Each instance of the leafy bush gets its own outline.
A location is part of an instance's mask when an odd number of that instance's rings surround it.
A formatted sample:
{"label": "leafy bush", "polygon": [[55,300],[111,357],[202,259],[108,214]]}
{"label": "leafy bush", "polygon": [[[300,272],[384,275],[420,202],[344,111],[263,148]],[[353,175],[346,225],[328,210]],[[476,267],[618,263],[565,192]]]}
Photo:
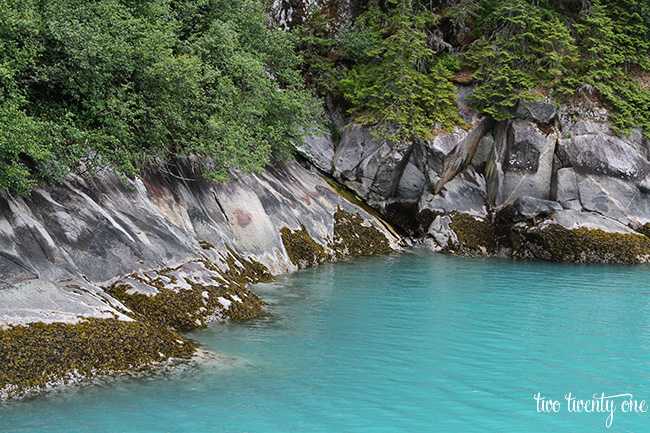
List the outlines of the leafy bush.
{"label": "leafy bush", "polygon": [[292,34],[269,28],[262,1],[224,0],[101,0],[90,2],[79,0],[56,0],[45,2],[30,0],[0,0],[0,170],[0,188],[8,188],[12,194],[26,194],[39,180],[59,178],[72,168],[84,166],[91,173],[106,166],[124,175],[136,175],[143,164],[156,163],[174,156],[197,153],[209,161],[209,176],[214,179],[226,179],[230,169],[259,170],[268,162],[271,154],[286,156],[292,152],[292,140],[299,139],[316,115],[317,104],[303,87],[298,68],[300,59],[293,49],[295,38]]}

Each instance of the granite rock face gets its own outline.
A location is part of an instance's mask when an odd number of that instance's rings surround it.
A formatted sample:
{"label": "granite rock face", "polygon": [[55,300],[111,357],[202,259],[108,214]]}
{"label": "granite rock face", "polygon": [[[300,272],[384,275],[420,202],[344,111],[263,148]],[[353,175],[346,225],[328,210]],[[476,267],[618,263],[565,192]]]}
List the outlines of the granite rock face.
{"label": "granite rock face", "polygon": [[[439,134],[427,143],[393,143],[385,141],[360,125],[348,125],[335,153],[329,173],[339,182],[347,186],[363,200],[416,239],[425,240],[432,249],[475,255],[480,253],[574,261],[598,261],[598,253],[544,255],[540,253],[525,252],[526,248],[541,250],[534,241],[516,242],[524,227],[532,233],[564,229],[570,231],[600,230],[615,237],[650,234],[650,155],[650,141],[637,129],[628,136],[615,135],[611,129],[607,111],[596,106],[589,108],[569,106],[559,107],[547,100],[535,102],[520,102],[509,120],[495,122],[472,113],[459,102],[460,113],[467,122],[466,127]],[[556,214],[563,222],[571,215],[584,215],[576,220],[583,221],[588,215],[590,226],[560,224],[554,219]],[[648,261],[641,242],[638,255],[630,254],[619,260],[631,262]],[[639,232],[632,233],[622,230],[610,231],[612,222]],[[468,236],[473,229],[491,232],[491,240],[478,233]],[[602,255],[602,261],[615,261],[619,259]],[[578,242],[578,238],[566,236],[567,241]],[[472,92],[468,86],[463,93]]]}
{"label": "granite rock face", "polygon": [[[346,256],[389,252],[397,247],[399,239],[379,220],[342,198],[325,180],[294,162],[273,162],[263,174],[238,176],[238,180],[217,184],[203,179],[199,162],[187,158],[164,171],[152,171],[141,179],[124,182],[111,173],[103,173],[90,180],[71,175],[59,186],[36,190],[29,196],[16,199],[0,192],[0,332],[29,335],[34,324],[46,325],[87,326],[91,319],[95,331],[137,321],[138,326],[169,329],[168,338],[177,338],[175,331],[195,328],[213,320],[249,318],[262,311],[262,303],[246,286],[301,267],[302,254],[282,232],[301,233],[300,245],[308,241],[322,253],[317,260],[308,261],[309,265]],[[0,366],[0,389],[7,394],[18,394],[25,388],[7,381]],[[143,359],[140,364],[157,363],[179,351],[159,350],[164,359]],[[363,231],[351,246],[346,243],[345,230]],[[59,378],[53,376],[43,383],[56,383]],[[26,379],[22,384],[43,385]]]}

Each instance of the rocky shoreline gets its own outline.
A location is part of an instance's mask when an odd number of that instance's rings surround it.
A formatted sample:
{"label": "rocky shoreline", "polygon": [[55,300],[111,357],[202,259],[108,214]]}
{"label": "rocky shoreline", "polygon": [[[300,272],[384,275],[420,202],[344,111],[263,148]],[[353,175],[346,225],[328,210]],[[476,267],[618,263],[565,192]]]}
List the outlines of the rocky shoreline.
{"label": "rocky shoreline", "polygon": [[331,116],[336,139],[330,133],[308,141],[302,152],[321,170],[351,190],[393,224],[436,251],[475,256],[493,256],[573,262],[618,263],[646,263],[650,261],[649,227],[650,220],[650,142],[638,128],[626,136],[612,132],[608,111],[598,106],[558,106],[551,101],[519,102],[514,118],[498,122],[470,111],[466,97],[472,92],[472,86],[459,86],[459,112],[466,123],[464,128],[440,134],[428,142],[392,143],[379,139],[372,129],[346,123],[344,115]]}
{"label": "rocky shoreline", "polygon": [[271,280],[278,274],[345,257],[389,252],[398,248],[399,239],[374,217],[341,198],[325,180],[294,162],[276,162],[262,174],[245,176],[220,185],[203,180],[199,163],[190,159],[181,161],[168,172],[154,171],[141,179],[125,182],[108,172],[90,180],[71,175],[61,186],[35,190],[30,196],[17,199],[2,195],[0,236],[0,398],[17,397],[55,385],[95,377],[145,369],[192,356],[197,348],[177,333],[204,326],[211,321],[248,319],[263,312],[263,302],[245,287],[252,283]]}
{"label": "rocky shoreline", "polygon": [[264,172],[217,184],[204,180],[200,161],[189,158],[127,182],[108,172],[91,179],[70,175],[62,185],[34,190],[31,195],[17,199],[0,195],[0,398],[16,397],[54,385],[82,379],[145,369],[191,358],[197,348],[177,333],[222,320],[245,320],[264,312],[263,302],[246,288],[252,283],[271,280],[277,275],[345,257],[389,253],[411,242],[423,243],[433,251],[473,256],[492,256],[572,262],[615,263],[648,263],[650,259],[650,141],[637,129],[627,136],[613,134],[605,110],[557,106],[550,102],[520,103],[514,119],[498,122],[469,111],[462,97],[458,105],[467,125],[425,143],[392,143],[379,140],[370,128],[344,122],[344,116],[331,116],[337,133],[311,137],[302,151],[305,161],[274,162]]}

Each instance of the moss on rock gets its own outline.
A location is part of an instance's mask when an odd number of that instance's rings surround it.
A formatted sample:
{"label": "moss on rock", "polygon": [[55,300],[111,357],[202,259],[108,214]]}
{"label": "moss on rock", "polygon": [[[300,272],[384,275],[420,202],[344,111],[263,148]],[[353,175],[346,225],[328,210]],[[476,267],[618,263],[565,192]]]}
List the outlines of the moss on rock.
{"label": "moss on rock", "polygon": [[636,231],[649,238],[650,240],[650,223],[647,223],[635,229]]}
{"label": "moss on rock", "polygon": [[178,282],[172,272],[181,269],[164,269],[148,272],[159,276],[145,279],[136,274],[129,276],[142,283],[156,288],[157,293],[153,295],[140,293],[127,283],[119,282],[106,289],[108,293],[122,302],[140,318],[151,323],[181,331],[186,331],[202,327],[211,321],[227,319],[240,321],[252,318],[263,312],[263,302],[253,293],[245,288],[249,284],[272,281],[273,277],[267,267],[256,261],[243,258],[231,248],[226,246],[227,252],[223,259],[228,268],[224,270],[205,257],[198,262],[213,274],[214,284],[204,284],[185,278],[184,285],[189,288],[169,288]]}
{"label": "moss on rock", "polygon": [[158,328],[137,322],[122,321],[115,319],[101,319],[91,318],[75,324],[53,323],[52,324],[34,323],[27,326],[14,326],[7,329],[0,329],[0,395],[15,397],[30,391],[38,390],[55,383],[66,383],[79,379],[142,369],[172,358],[189,358],[195,351],[194,346],[187,340],[165,327]]}
{"label": "moss on rock", "polygon": [[283,227],[280,231],[283,244],[292,263],[299,268],[306,268],[327,261],[330,257],[326,252],[324,246],[318,243],[310,236],[305,227],[301,224],[301,229],[296,231],[291,231],[288,227]]}
{"label": "moss on rock", "polygon": [[480,219],[468,214],[457,212],[453,212],[449,214],[451,221],[449,226],[455,233],[459,243],[447,247],[448,252],[472,256],[482,256],[494,254],[496,250],[495,234],[493,225],[485,219]]}
{"label": "moss on rock", "polygon": [[167,289],[159,289],[158,293],[152,296],[139,293],[127,293],[131,287],[123,284],[116,284],[107,290],[110,294],[121,301],[130,309],[146,320],[158,326],[168,327],[180,331],[187,331],[201,327],[216,319],[245,320],[259,315],[263,310],[263,302],[254,294],[245,288],[236,285],[230,287],[206,286],[190,282],[192,289],[173,290]]}
{"label": "moss on rock", "polygon": [[337,211],[334,215],[334,238],[331,246],[335,253],[337,258],[352,256],[361,256],[390,253],[392,250],[389,242],[385,235],[372,225],[364,225],[365,220],[357,213],[353,215],[347,212],[339,207]]}
{"label": "moss on rock", "polygon": [[580,228],[571,230],[557,224],[551,224],[547,226],[529,228],[523,225],[513,227],[513,241],[514,255],[521,257],[532,257],[540,259],[564,262],[605,263],[621,263],[625,264],[646,263],[650,260],[650,240],[646,236],[634,234],[612,233],[597,229]]}
{"label": "moss on rock", "polygon": [[[252,259],[245,259],[230,247],[226,245],[228,253],[225,258],[227,264],[229,269],[225,271],[218,270],[222,275],[226,281],[226,285],[231,287],[234,286],[244,287],[250,284],[261,282],[268,282],[273,281],[274,277],[270,272],[266,266]],[[214,269],[214,265],[208,260],[204,258],[204,263],[206,267]]]}

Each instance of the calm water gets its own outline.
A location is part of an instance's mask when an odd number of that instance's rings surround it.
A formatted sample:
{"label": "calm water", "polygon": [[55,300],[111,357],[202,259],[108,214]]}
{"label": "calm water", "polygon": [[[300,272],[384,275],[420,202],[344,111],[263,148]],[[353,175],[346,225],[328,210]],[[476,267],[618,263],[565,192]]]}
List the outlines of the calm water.
{"label": "calm water", "polygon": [[[582,266],[451,257],[419,251],[329,264],[280,278],[276,283],[253,287],[269,305],[269,315],[246,324],[218,324],[188,335],[221,356],[200,367],[147,378],[119,380],[0,405],[0,432],[443,432],[642,432],[650,426],[650,413],[623,413],[619,397],[611,429],[605,426],[608,413],[568,413],[564,396],[570,392],[584,400],[594,395],[632,393],[636,401],[650,400],[650,267]],[[537,393],[563,402],[559,413],[538,413],[533,395]]]}

